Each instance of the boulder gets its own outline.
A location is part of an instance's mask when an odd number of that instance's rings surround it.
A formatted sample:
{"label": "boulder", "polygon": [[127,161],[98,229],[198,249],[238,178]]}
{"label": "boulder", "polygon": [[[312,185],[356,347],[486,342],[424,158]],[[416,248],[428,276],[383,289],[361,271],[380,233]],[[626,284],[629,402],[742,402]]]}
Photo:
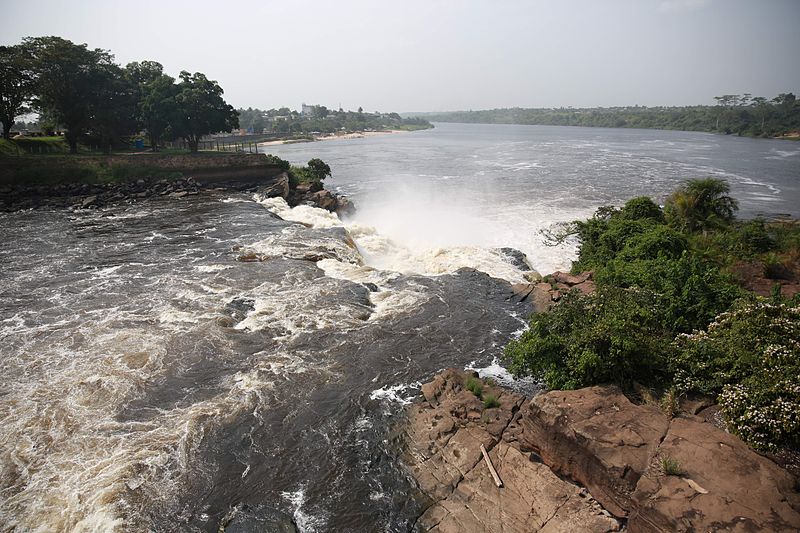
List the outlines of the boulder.
{"label": "boulder", "polygon": [[289,178],[288,174],[285,172],[278,176],[273,184],[261,191],[261,194],[266,198],[280,197],[286,199],[289,197],[290,191]]}
{"label": "boulder", "polygon": [[577,285],[585,282],[588,280],[592,279],[593,272],[587,271],[574,275],[560,271],[556,271],[549,276],[557,283],[561,283],[567,286]]}
{"label": "boulder", "polygon": [[[630,532],[749,531],[800,532],[800,498],[795,489],[793,477],[770,460],[754,452],[741,440],[701,420],[691,417],[673,419],[654,460],[641,478],[633,495],[634,505],[629,518]],[[667,457],[677,461],[683,474],[679,476],[664,475],[659,459]]]}
{"label": "boulder", "polygon": [[633,505],[631,498],[641,475],[646,469],[669,425],[669,421],[658,408],[651,406],[635,406],[615,387],[593,387],[570,391],[552,391],[533,397],[522,419],[524,443],[541,456],[544,462],[558,472],[587,487],[598,501],[616,517],[626,517]]}
{"label": "boulder", "polygon": [[[487,407],[475,393],[466,389],[467,379],[476,379],[476,373],[448,369],[421,387],[425,401],[416,404],[411,408],[405,429],[406,445],[404,460],[420,488],[433,502],[416,524],[425,530],[443,532],[481,531],[486,532],[573,531],[605,532],[619,530],[620,523],[602,510],[585,490],[559,478],[545,465],[532,461],[518,446],[518,416],[524,397],[486,382],[481,382],[483,399],[495,395],[499,406]],[[481,444],[485,447],[504,484],[501,489],[495,485],[481,452]]]}
{"label": "boulder", "polygon": [[311,196],[311,201],[318,207],[330,211],[335,211],[337,204],[337,198],[329,191],[325,189],[315,192]]}
{"label": "boulder", "polygon": [[[628,517],[628,528],[630,532],[692,531],[800,531],[800,500],[792,475],[750,449],[744,442],[698,417],[689,414],[670,419],[654,406],[633,404],[615,387],[606,386],[569,391],[552,391],[533,398],[522,414],[520,424],[523,430],[519,438],[523,446],[536,452],[555,471],[586,486],[602,506],[618,517]],[[675,459],[683,472],[682,476],[667,475],[660,466],[663,458]]]}

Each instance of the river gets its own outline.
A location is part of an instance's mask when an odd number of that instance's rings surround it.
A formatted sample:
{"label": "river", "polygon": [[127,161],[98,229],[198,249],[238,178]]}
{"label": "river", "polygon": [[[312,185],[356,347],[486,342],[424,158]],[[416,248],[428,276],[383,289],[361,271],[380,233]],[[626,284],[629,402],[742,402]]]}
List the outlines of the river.
{"label": "river", "polygon": [[[681,179],[711,175],[727,178],[745,213],[800,213],[800,148],[797,144],[678,132],[442,124],[432,131],[273,147],[269,151],[298,163],[319,156],[333,167],[330,187],[352,196],[359,211],[347,221],[308,206],[290,210],[279,200],[264,200],[250,194],[217,191],[178,200],[159,198],[92,211],[42,210],[0,214],[0,529],[23,531],[219,531],[221,523],[228,532],[283,531],[291,521],[302,531],[409,531],[424,504],[396,460],[400,445],[393,430],[403,408],[418,394],[419,383],[446,366],[478,368],[502,381],[508,379],[497,363],[504,342],[521,331],[529,309],[510,300],[510,282],[524,281],[527,268],[496,248],[506,245],[526,252],[531,266],[544,273],[568,265],[574,249],[542,247],[539,231],[555,221],[587,216],[597,207],[646,193],[661,200]],[[506,382],[525,390],[535,384]]]}

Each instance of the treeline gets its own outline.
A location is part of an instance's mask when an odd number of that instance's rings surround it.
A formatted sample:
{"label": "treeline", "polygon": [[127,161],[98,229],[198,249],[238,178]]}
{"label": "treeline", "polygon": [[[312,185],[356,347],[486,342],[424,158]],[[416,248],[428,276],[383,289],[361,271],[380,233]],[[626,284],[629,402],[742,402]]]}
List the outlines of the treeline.
{"label": "treeline", "polygon": [[645,107],[577,108],[511,108],[426,114],[425,118],[432,121],[470,123],[543,125],[661,129],[713,132],[763,137],[773,137],[800,131],[800,104],[793,93],[783,93],[771,99],[748,94],[740,95],[727,95],[716,97],[717,105],[709,105],[682,107]]}
{"label": "treeline", "polygon": [[433,127],[427,120],[418,118],[403,118],[397,113],[373,113],[365,112],[359,107],[357,111],[331,110],[325,106],[305,106],[302,113],[285,107],[277,109],[263,110],[251,108],[239,109],[240,126],[252,133],[305,134],[320,133],[331,134],[339,131],[354,132],[373,130],[403,129],[408,130],[425,129]]}
{"label": "treeline", "polygon": [[63,131],[71,153],[77,153],[78,143],[85,141],[100,146],[106,154],[131,136],[145,131],[154,151],[166,140],[183,138],[192,151],[197,151],[198,141],[206,134],[238,128],[238,116],[234,108],[224,101],[222,88],[203,74],[182,71],[177,80],[164,73],[162,65],[154,61],[131,62],[123,68],[114,62],[114,56],[107,50],[91,49],[85,44],[76,44],[61,37],[25,38],[19,45],[0,47],[0,117],[4,138],[8,139],[17,118],[31,112],[40,113],[39,127],[48,132]]}
{"label": "treeline", "polygon": [[[710,178],[689,181],[667,198],[663,209],[648,197],[633,198],[620,208],[603,207],[590,219],[563,224],[550,234],[552,244],[576,237],[581,245],[572,272],[593,271],[597,291],[591,294],[568,292],[550,312],[534,314],[528,330],[505,348],[506,360],[514,374],[535,376],[555,390],[613,383],[641,401],[659,403],[669,415],[674,415],[682,395],[709,395],[715,398],[730,429],[758,449],[800,446],[800,294],[782,294],[783,286],[789,287],[800,271],[800,225],[759,220],[737,221],[734,216],[737,207],[726,182]],[[757,280],[772,286],[771,298],[760,297],[742,288]]]}

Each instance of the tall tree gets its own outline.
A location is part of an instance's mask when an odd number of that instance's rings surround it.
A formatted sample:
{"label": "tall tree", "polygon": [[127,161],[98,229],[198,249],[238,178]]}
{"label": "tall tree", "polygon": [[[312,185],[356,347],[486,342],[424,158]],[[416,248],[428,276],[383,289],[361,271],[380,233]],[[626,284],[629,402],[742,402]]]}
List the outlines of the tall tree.
{"label": "tall tree", "polygon": [[738,208],[738,202],[729,195],[730,187],[726,181],[714,178],[690,179],[667,198],[664,208],[664,214],[668,222],[682,231],[693,231],[710,229],[728,224],[733,220],[735,212]]}
{"label": "tall tree", "polygon": [[210,80],[202,73],[191,74],[183,70],[180,74],[181,81],[177,86],[177,93],[175,97],[177,108],[177,120],[175,126],[175,133],[186,140],[192,152],[196,152],[201,138],[207,134],[224,131],[228,132],[239,126],[238,114],[232,106],[226,103],[222,96],[223,90],[216,81]]}
{"label": "tall tree", "polygon": [[90,131],[97,136],[100,146],[104,153],[110,153],[112,146],[123,136],[136,130],[137,124],[137,110],[138,88],[130,79],[125,76],[122,69],[115,64],[98,64],[94,73],[95,82],[89,96],[90,104]]}
{"label": "tall tree", "polygon": [[34,85],[34,77],[31,58],[26,47],[19,45],[13,46],[0,46],[0,121],[3,127],[3,138],[8,139],[16,118],[27,111],[27,105],[33,97]]}
{"label": "tall tree", "polygon": [[152,151],[157,151],[162,140],[169,130],[173,129],[179,120],[179,111],[176,101],[178,89],[173,78],[168,75],[162,74],[145,85],[142,89],[142,96],[139,106],[140,119],[143,126],[147,131]]}
{"label": "tall tree", "polygon": [[37,96],[36,105],[38,109],[50,112],[57,121],[66,128],[65,136],[70,148],[70,153],[77,153],[77,143],[80,136],[87,132],[91,126],[93,109],[98,95],[96,84],[103,80],[108,70],[116,66],[110,53],[101,49],[89,49],[86,44],[76,44],[63,38],[51,36],[25,39],[23,44],[30,49],[37,78]]}

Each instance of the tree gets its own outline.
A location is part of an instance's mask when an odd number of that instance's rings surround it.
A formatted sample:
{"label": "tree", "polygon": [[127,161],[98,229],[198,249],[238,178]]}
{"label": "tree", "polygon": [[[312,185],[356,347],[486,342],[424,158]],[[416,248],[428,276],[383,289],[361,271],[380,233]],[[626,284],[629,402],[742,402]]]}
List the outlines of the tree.
{"label": "tree", "polygon": [[202,73],[191,74],[183,70],[180,74],[181,81],[177,86],[177,93],[175,97],[177,116],[175,127],[175,133],[186,140],[192,152],[197,152],[200,139],[207,134],[223,131],[229,132],[233,129],[239,127],[238,114],[232,106],[226,103],[222,97],[223,91],[217,82],[209,79]]}
{"label": "tree", "polygon": [[77,143],[80,136],[87,132],[91,125],[93,108],[98,97],[97,84],[103,82],[109,70],[116,66],[110,53],[100,49],[90,50],[86,44],[78,45],[63,38],[51,36],[25,39],[23,43],[31,52],[33,59],[33,65],[37,78],[36,88],[37,92],[36,107],[40,110],[50,112],[55,119],[66,128],[65,136],[70,148],[70,153],[77,153]]}
{"label": "tree", "polygon": [[30,56],[25,47],[17,45],[15,46],[0,46],[0,122],[3,126],[3,138],[8,139],[16,117],[24,114],[27,110],[26,104],[32,99],[34,87],[34,75]]}
{"label": "tree", "polygon": [[321,182],[327,177],[331,175],[331,170],[329,166],[320,159],[314,158],[308,161],[308,168],[311,174],[315,180]]}
{"label": "tree", "polygon": [[103,152],[107,154],[111,151],[112,146],[123,136],[135,130],[137,126],[137,114],[138,88],[129,78],[125,76],[122,69],[114,64],[99,64],[96,69],[95,82],[90,98],[90,131],[96,135]]}
{"label": "tree", "polygon": [[690,232],[709,229],[726,225],[731,222],[738,207],[736,200],[729,196],[730,186],[726,181],[714,178],[705,178],[689,180],[667,198],[664,209],[664,213],[667,220],[671,225],[681,230]]}
{"label": "tree", "polygon": [[166,133],[178,119],[178,109],[175,99],[177,92],[174,78],[167,75],[162,74],[149,82],[141,88],[142,93],[139,103],[139,119],[141,124],[147,132],[149,138],[152,151],[157,151],[160,144]]}
{"label": "tree", "polygon": [[761,120],[761,130],[763,131],[764,128],[766,115],[769,108],[766,97],[756,96],[751,99],[752,103],[756,108],[760,116]]}

